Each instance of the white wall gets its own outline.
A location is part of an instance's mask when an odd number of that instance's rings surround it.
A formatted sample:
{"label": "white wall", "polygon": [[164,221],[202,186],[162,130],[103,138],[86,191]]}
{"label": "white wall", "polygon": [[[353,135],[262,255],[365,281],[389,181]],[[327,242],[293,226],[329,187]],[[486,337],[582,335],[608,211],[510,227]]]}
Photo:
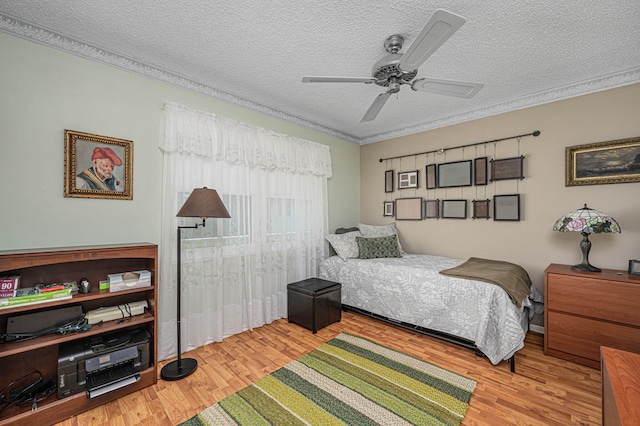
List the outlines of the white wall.
{"label": "white wall", "polygon": [[[160,243],[160,221],[162,158],[158,143],[162,104],[169,99],[192,108],[210,112],[330,146],[333,164],[333,177],[328,181],[329,225],[332,229],[343,223],[354,223],[359,217],[359,176],[359,145],[236,106],[11,36],[0,33],[0,198],[2,205],[0,212],[0,249],[36,248],[134,242],[144,241]],[[64,129],[80,131],[134,141],[133,201],[68,198],[63,197],[64,163]]]}
{"label": "white wall", "polygon": [[[592,235],[591,264],[603,268],[627,270],[628,259],[640,259],[640,183],[634,183],[565,187],[565,147],[640,136],[640,83],[602,92],[512,112],[418,134],[367,145],[361,147],[361,219],[363,223],[386,224],[394,219],[382,217],[383,201],[397,198],[418,196],[443,199],[489,199],[495,194],[520,193],[522,198],[522,220],[518,222],[500,222],[483,219],[472,220],[470,212],[466,220],[446,219],[397,222],[402,245],[409,252],[441,255],[463,259],[474,256],[505,260],[520,264],[527,269],[535,285],[542,291],[544,270],[550,263],[575,264],[582,260],[579,244],[581,237],[578,233],[563,233],[551,231],[554,223],[561,215],[582,207],[585,203],[614,217],[622,227],[622,234]],[[521,181],[501,181],[490,184],[486,188],[478,187],[426,190],[424,176],[427,160],[425,156],[394,161],[391,167],[396,172],[420,169],[420,189],[384,194],[384,164],[378,159],[496,139],[540,130],[541,136],[522,138],[519,152],[525,156],[525,179]],[[518,144],[513,141],[497,143],[495,157],[492,144],[486,149],[489,158],[506,158],[518,155]],[[465,150],[464,160],[484,156],[483,148]],[[446,162],[463,159],[461,149],[447,154]],[[435,161],[445,162],[441,155]],[[430,155],[429,163],[435,162]]]}

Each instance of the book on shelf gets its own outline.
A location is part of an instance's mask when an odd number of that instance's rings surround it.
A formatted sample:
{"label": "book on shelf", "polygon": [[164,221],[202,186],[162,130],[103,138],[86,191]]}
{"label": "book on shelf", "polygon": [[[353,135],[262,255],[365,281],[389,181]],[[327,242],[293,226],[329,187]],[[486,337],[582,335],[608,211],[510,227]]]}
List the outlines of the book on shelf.
{"label": "book on shelf", "polygon": [[19,286],[20,275],[7,275],[3,276],[0,276],[0,298],[14,297]]}
{"label": "book on shelf", "polygon": [[72,288],[65,286],[63,289],[38,293],[35,292],[34,288],[20,288],[16,291],[16,295],[14,297],[0,298],[0,309],[1,309],[30,304],[44,303],[61,300],[70,299],[72,296]]}

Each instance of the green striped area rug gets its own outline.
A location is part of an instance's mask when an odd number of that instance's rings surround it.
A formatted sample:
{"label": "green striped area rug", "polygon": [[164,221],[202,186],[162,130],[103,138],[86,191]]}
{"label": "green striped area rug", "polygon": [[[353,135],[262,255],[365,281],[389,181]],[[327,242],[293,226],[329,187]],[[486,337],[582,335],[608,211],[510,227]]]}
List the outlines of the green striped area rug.
{"label": "green striped area rug", "polygon": [[243,425],[247,426],[270,425],[459,425],[466,412],[476,381],[358,336],[343,333],[325,344],[238,392],[225,398],[182,424],[186,426]]}

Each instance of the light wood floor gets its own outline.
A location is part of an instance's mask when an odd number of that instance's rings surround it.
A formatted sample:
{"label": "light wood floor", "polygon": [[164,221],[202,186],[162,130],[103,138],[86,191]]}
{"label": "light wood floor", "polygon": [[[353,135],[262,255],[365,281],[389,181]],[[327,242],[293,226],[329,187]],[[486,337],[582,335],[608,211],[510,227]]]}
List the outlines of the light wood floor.
{"label": "light wood floor", "polygon": [[342,332],[351,332],[405,352],[477,380],[477,385],[462,425],[601,425],[601,389],[600,371],[548,356],[543,355],[543,335],[529,332],[524,347],[516,356],[516,374],[510,373],[508,362],[493,367],[486,358],[477,357],[473,351],[386,324],[355,313],[343,312],[342,322],[330,325],[314,334],[284,319],[258,329],[227,338],[221,343],[210,344],[184,355],[198,359],[199,366],[195,373],[180,381],[168,382],[159,379],[157,384],[58,424],[65,426],[90,425],[175,425],[191,417],[211,405],[308,352]]}

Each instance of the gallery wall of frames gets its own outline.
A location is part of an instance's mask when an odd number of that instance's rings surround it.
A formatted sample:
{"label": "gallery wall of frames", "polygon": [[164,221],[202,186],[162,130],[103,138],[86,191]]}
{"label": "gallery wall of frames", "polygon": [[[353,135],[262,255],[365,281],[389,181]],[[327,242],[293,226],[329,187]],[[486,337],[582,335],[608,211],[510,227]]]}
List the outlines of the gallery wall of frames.
{"label": "gallery wall of frames", "polygon": [[[520,154],[521,138],[528,136],[538,136],[540,132],[536,131],[529,134],[494,140],[383,159],[379,160],[385,163],[384,184],[386,199],[383,203],[383,216],[393,217],[397,220],[452,219],[481,219],[499,221],[519,221],[521,217],[521,199],[517,182],[525,178],[524,173],[525,156]],[[515,180],[514,191],[502,194],[495,194],[488,198],[486,188],[496,181]],[[518,145],[518,155],[506,158],[497,158],[497,142],[516,141]],[[424,169],[398,170],[393,167],[403,163],[395,160],[413,156],[415,165],[419,157],[427,159]],[[448,188],[476,187],[475,197],[471,199],[448,198]],[[473,148],[473,158],[454,161],[446,161],[446,151],[465,149]],[[414,189],[414,196],[408,197],[398,194],[401,190]],[[444,191],[444,198],[437,198],[435,194],[441,195]]]}

